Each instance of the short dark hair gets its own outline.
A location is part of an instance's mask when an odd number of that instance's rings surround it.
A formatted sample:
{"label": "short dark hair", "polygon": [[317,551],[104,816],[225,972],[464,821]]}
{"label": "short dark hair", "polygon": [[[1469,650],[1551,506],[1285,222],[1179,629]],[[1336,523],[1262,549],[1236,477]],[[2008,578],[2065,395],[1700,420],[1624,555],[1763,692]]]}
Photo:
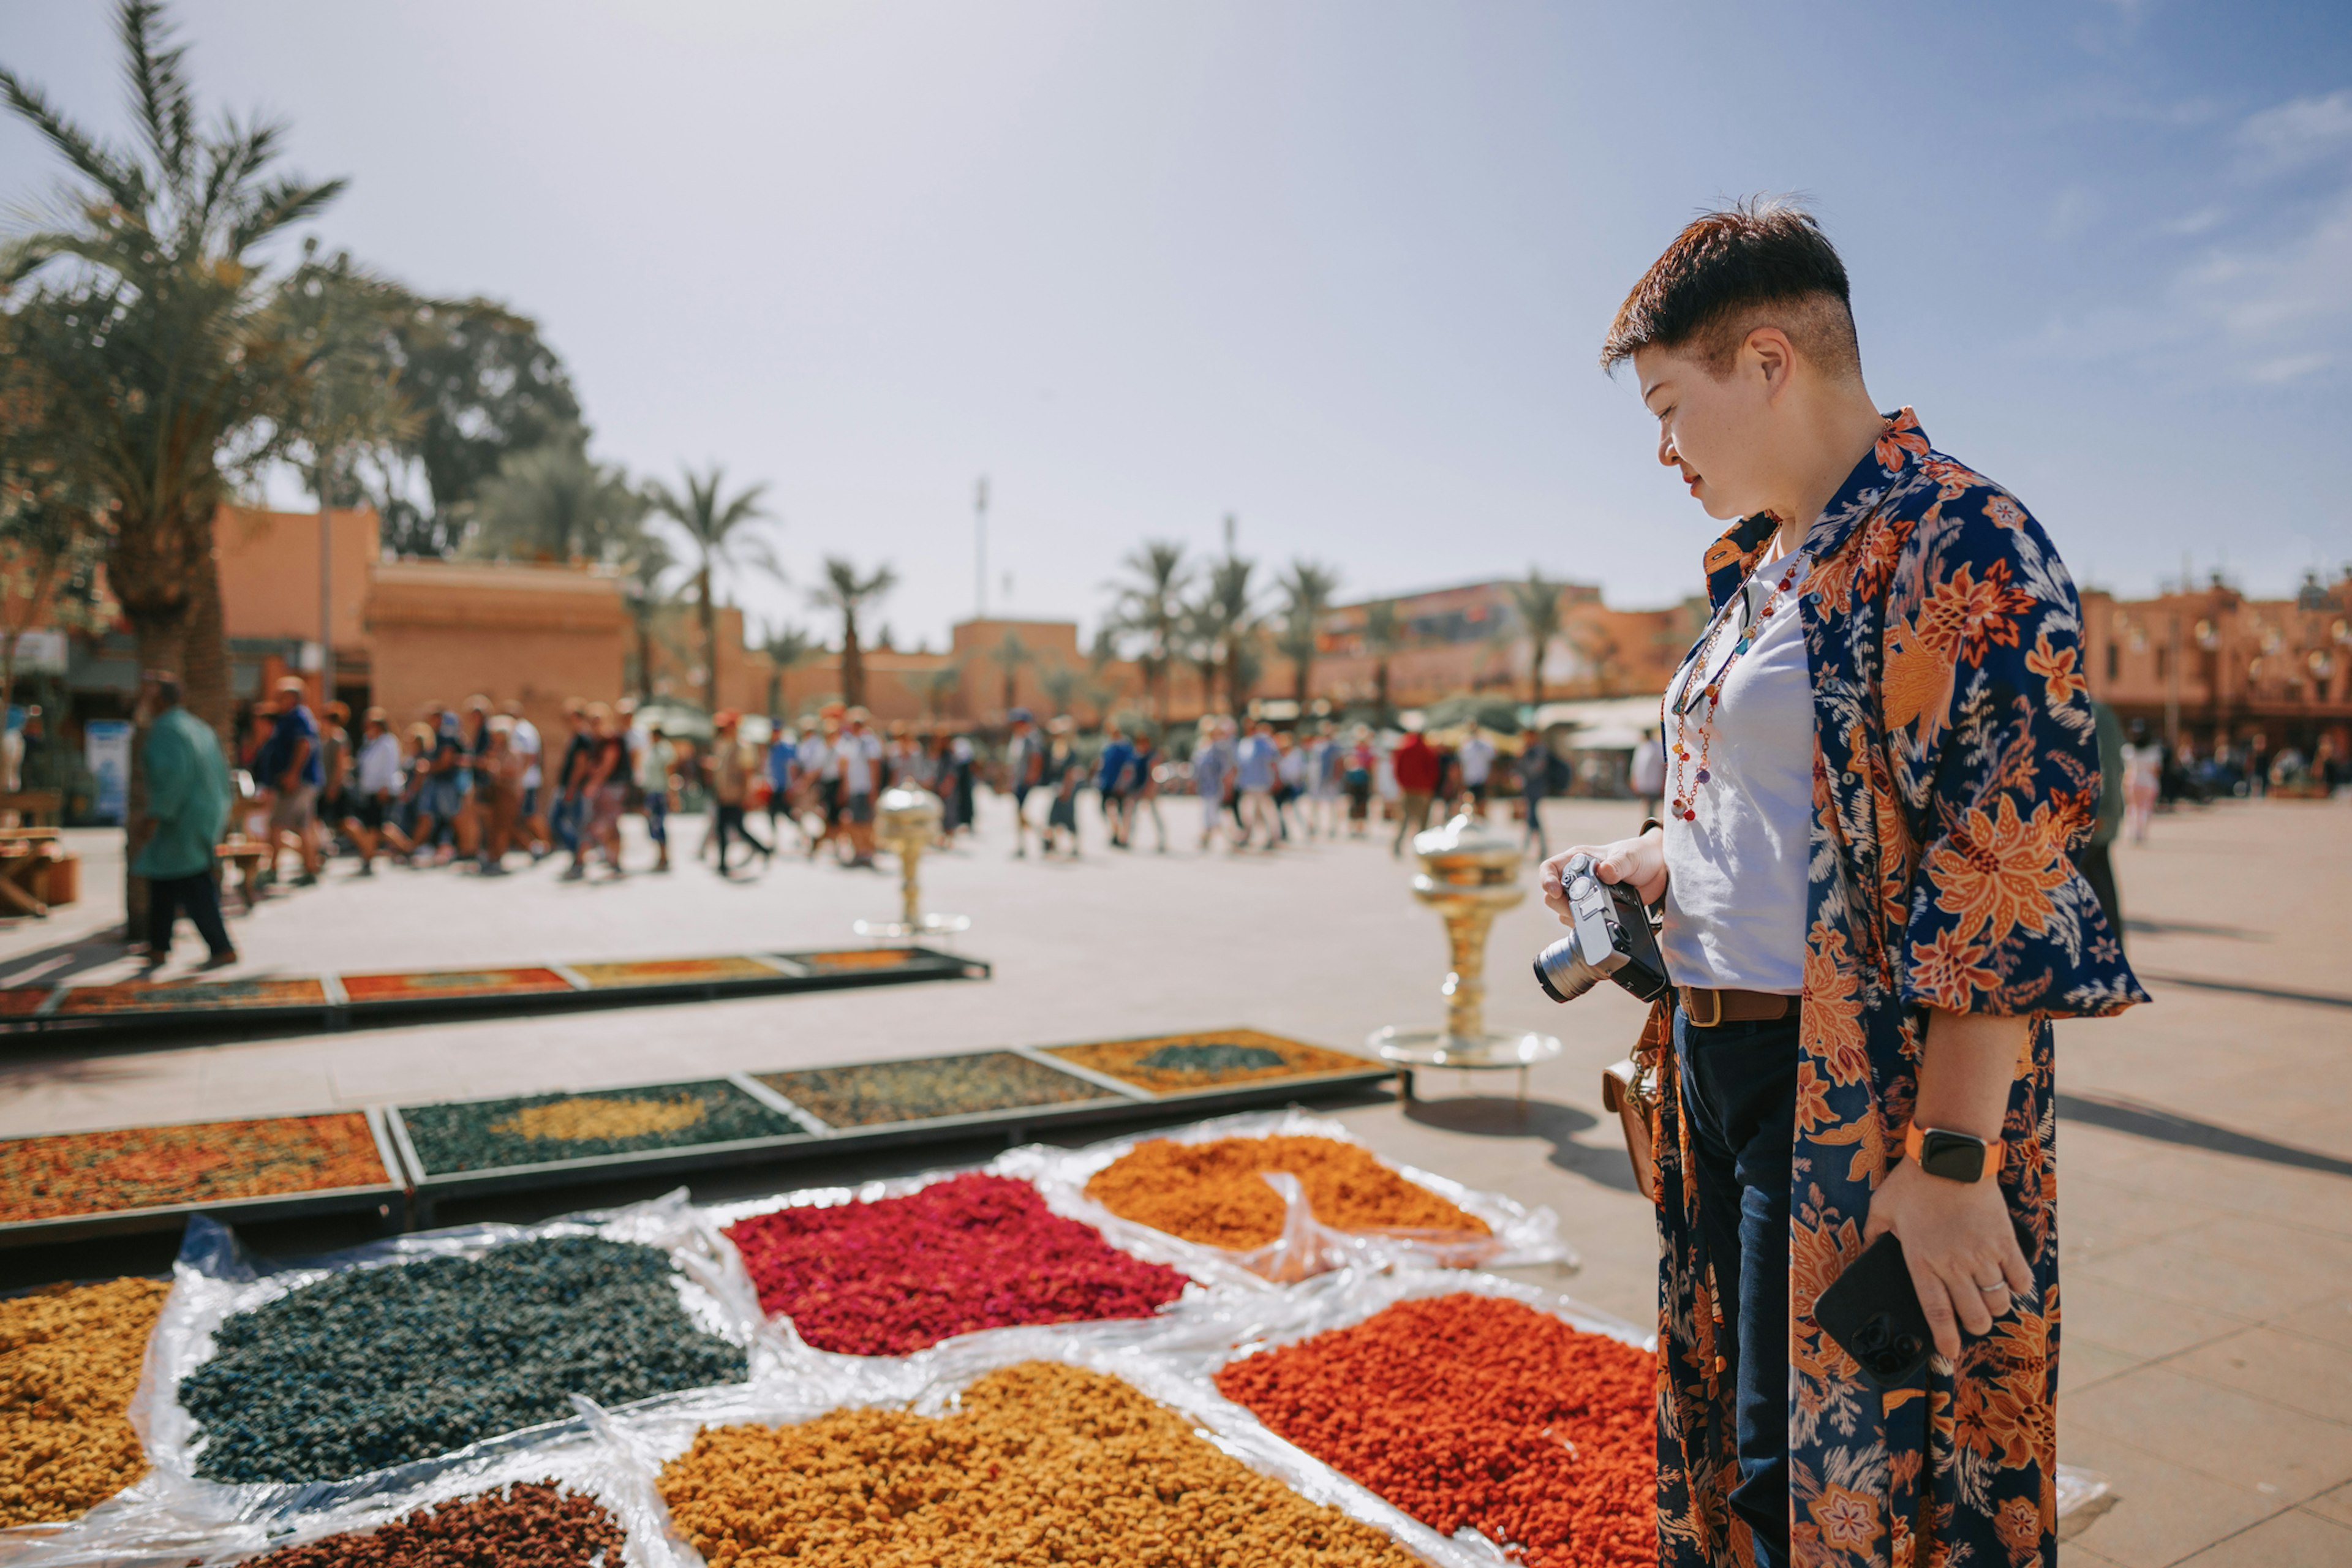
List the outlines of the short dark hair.
{"label": "short dark hair", "polygon": [[[177,672],[158,668],[151,668],[142,673],[145,682],[153,688],[160,704],[166,708],[178,705],[183,699],[182,686]],[[29,710],[32,714],[39,714],[39,708],[34,708]]]}
{"label": "short dark hair", "polygon": [[1725,210],[1705,213],[1687,226],[1636,284],[1619,309],[1601,347],[1601,364],[1609,371],[1643,348],[1696,349],[1702,363],[1717,376],[1727,373],[1747,334],[1759,324],[1780,325],[1800,352],[1834,373],[1859,374],[1860,361],[1851,310],[1848,275],[1837,252],[1811,214],[1789,201],[1755,197]]}

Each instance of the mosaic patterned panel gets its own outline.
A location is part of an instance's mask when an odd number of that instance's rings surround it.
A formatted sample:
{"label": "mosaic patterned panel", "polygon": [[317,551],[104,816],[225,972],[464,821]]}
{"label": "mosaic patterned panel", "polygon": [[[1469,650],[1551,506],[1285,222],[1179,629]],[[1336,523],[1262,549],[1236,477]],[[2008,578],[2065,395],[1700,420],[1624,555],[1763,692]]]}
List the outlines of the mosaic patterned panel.
{"label": "mosaic patterned panel", "polygon": [[352,1003],[449,1000],[570,992],[572,988],[562,975],[542,966],[478,970],[435,971],[341,975],[341,984]]}
{"label": "mosaic patterned panel", "polygon": [[607,989],[659,985],[685,985],[758,980],[774,982],[782,978],[775,967],[745,956],[715,957],[574,964],[568,967],[594,989]]}
{"label": "mosaic patterned panel", "polygon": [[785,955],[823,973],[851,973],[903,966],[919,961],[927,956],[910,949],[854,949],[814,952],[797,952]]}
{"label": "mosaic patterned panel", "polygon": [[352,1187],[384,1185],[391,1182],[364,1114],[341,1114],[190,1124],[38,1136],[0,1142],[0,1224]]}
{"label": "mosaic patterned panel", "polygon": [[756,1075],[758,1079],[832,1127],[845,1128],[1116,1099],[1108,1090],[1010,1052],[1001,1051]]}
{"label": "mosaic patterned panel", "polygon": [[253,978],[205,983],[181,983],[68,987],[56,1015],[75,1016],[118,1016],[197,1010],[232,1010],[326,1006],[324,985],[316,978]]}
{"label": "mosaic patterned panel", "polygon": [[1385,1070],[1380,1062],[1247,1028],[1047,1047],[1047,1054],[1108,1075],[1155,1094],[1171,1094],[1274,1079]]}
{"label": "mosaic patterned panel", "polygon": [[438,1175],[774,1136],[805,1135],[800,1125],[724,1080],[698,1080],[623,1089],[400,1108],[399,1115],[426,1174]]}

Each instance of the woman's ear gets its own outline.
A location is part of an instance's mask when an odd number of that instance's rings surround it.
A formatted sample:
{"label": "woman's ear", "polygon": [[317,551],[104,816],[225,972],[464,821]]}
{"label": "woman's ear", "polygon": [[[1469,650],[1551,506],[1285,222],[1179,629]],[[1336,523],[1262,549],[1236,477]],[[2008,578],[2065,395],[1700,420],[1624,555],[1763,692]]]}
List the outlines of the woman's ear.
{"label": "woman's ear", "polygon": [[1788,384],[1795,358],[1793,346],[1782,330],[1776,326],[1766,325],[1756,328],[1748,334],[1741,348],[1742,369],[1760,376],[1768,397],[1777,397]]}

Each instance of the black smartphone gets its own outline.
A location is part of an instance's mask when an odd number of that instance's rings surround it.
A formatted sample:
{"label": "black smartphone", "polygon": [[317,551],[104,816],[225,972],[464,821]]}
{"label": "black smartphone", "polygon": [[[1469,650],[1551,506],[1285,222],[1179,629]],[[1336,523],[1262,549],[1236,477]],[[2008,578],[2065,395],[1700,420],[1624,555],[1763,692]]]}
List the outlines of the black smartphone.
{"label": "black smartphone", "polygon": [[1824,1333],[1859,1363],[1867,1381],[1881,1390],[1925,1386],[1924,1372],[1934,1347],[1932,1331],[1919,1301],[1898,1238],[1890,1231],[1866,1248],[1815,1300],[1815,1320]]}

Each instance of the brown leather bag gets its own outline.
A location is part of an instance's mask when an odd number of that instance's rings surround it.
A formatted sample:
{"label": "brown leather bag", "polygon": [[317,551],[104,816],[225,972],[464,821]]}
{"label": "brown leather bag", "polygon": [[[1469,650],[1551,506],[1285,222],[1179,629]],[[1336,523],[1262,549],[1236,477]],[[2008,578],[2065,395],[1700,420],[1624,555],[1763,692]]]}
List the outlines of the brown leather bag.
{"label": "brown leather bag", "polygon": [[1619,1115],[1637,1186],[1654,1204],[1657,1194],[1653,1142],[1654,1089],[1647,1068],[1630,1057],[1603,1068],[1601,1093],[1604,1109]]}

